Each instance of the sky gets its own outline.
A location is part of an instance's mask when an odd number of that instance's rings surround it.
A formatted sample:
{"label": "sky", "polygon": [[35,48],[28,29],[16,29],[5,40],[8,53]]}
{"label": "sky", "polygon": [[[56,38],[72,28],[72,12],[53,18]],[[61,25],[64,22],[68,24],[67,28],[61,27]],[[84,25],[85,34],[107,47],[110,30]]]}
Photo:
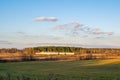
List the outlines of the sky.
{"label": "sky", "polygon": [[68,46],[85,47],[89,47],[94,48],[92,47],[103,48],[120,48],[120,0],[0,0],[0,48],[21,48],[39,46]]}

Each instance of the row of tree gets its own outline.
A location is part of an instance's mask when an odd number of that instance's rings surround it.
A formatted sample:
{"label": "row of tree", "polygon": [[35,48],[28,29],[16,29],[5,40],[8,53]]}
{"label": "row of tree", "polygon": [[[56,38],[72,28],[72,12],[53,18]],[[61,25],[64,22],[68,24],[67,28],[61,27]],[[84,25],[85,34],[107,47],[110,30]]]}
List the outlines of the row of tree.
{"label": "row of tree", "polygon": [[[64,51],[65,55],[66,55],[67,52],[71,52],[75,54],[76,55],[72,55],[71,58],[73,57],[78,60],[85,59],[101,59],[111,57],[116,58],[114,57],[119,57],[120,55],[120,48],[89,48],[73,47],[69,47],[53,46],[46,46],[42,47],[38,47],[26,48],[22,50],[21,50],[14,48],[7,49],[3,48],[5,49],[0,49],[0,60],[6,60],[7,57],[10,57],[10,55],[14,57],[11,57],[12,60],[17,60],[13,58],[15,58],[16,57],[20,59],[18,60],[34,60],[39,59],[36,57],[46,57],[46,59],[50,58],[51,59],[56,59],[60,56],[54,55],[45,55],[37,56],[36,53],[45,52],[55,52],[59,54],[61,52],[63,53]],[[69,58],[70,58],[69,56],[64,56],[64,57]],[[63,56],[59,58],[63,59],[61,58],[63,58]]]}
{"label": "row of tree", "polygon": [[2,48],[1,50],[0,48],[0,53],[23,53],[23,50],[20,50],[16,48]]}
{"label": "row of tree", "polygon": [[57,46],[59,47],[53,46],[46,46],[42,47],[38,47],[26,48],[22,50],[16,49],[18,48],[14,48],[6,49],[7,48],[0,49],[0,53],[21,53],[30,54],[34,54],[40,52],[72,52],[76,54],[77,55],[85,53],[88,54],[96,53],[99,54],[105,54],[103,53],[108,54],[113,54],[111,55],[116,54],[120,54],[120,48],[88,48],[74,47],[67,47]]}

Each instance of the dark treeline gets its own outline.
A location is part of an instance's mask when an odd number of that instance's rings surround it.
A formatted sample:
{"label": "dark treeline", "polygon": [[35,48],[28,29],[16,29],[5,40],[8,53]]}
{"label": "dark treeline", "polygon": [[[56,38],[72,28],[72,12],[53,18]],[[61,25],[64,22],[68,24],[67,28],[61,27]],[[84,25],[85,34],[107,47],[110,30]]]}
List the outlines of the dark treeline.
{"label": "dark treeline", "polygon": [[79,47],[59,47],[61,46],[57,47],[53,46],[50,46],[46,47],[34,47],[33,49],[38,52],[43,52],[41,51],[46,52],[72,52],[81,51],[79,50],[83,48]]}
{"label": "dark treeline", "polygon": [[67,47],[57,46],[59,47],[55,46],[44,46],[42,47],[35,47],[25,48],[21,50],[16,48],[6,48],[0,49],[0,53],[30,53],[28,54],[32,53],[35,54],[33,53],[40,52],[73,52],[77,54],[84,53],[110,53],[115,54],[120,53],[120,48],[88,48],[74,47]]}
{"label": "dark treeline", "polygon": [[[45,59],[49,60],[48,59],[52,60],[63,59],[73,59],[73,58],[78,60],[91,59],[100,59],[115,58],[119,57],[120,59],[120,49],[118,48],[87,48],[75,47],[71,47],[55,46],[44,46],[42,47],[35,47],[25,48],[21,50],[15,48],[11,48],[7,49],[6,48],[0,49],[0,60],[14,60],[12,61],[16,60],[20,61],[21,59],[21,61],[26,60],[36,60]],[[44,53],[48,52],[49,55],[43,54],[40,52],[46,52]],[[51,52],[55,53],[54,52],[57,54],[52,54]],[[68,54],[71,53],[72,53],[72,55]],[[61,56],[58,56],[59,55]]]}

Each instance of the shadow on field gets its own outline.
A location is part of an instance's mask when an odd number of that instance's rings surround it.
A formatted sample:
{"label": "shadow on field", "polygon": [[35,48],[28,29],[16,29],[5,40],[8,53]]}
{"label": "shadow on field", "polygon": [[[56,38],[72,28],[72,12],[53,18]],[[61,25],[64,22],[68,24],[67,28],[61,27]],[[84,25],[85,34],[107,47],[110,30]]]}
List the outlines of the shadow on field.
{"label": "shadow on field", "polygon": [[86,76],[76,77],[74,76],[70,77],[66,77],[63,75],[58,74],[50,73],[46,76],[41,75],[37,76],[23,75],[15,76],[11,74],[13,73],[7,73],[4,75],[0,75],[0,80],[120,80],[120,77],[116,77],[113,79],[101,78],[97,79],[93,79],[90,77]]}
{"label": "shadow on field", "polygon": [[42,75],[37,76],[23,75],[15,76],[11,74],[13,73],[7,73],[4,75],[0,75],[0,80],[64,80],[64,76],[63,75],[50,73],[46,76],[42,76],[44,75],[40,76]]}

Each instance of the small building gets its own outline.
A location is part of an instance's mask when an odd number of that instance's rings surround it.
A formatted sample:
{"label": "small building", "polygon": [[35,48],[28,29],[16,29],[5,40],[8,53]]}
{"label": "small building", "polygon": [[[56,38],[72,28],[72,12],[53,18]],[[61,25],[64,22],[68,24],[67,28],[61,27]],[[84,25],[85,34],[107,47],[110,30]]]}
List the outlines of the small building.
{"label": "small building", "polygon": [[72,52],[37,52],[34,54],[45,55],[74,55],[74,53]]}

